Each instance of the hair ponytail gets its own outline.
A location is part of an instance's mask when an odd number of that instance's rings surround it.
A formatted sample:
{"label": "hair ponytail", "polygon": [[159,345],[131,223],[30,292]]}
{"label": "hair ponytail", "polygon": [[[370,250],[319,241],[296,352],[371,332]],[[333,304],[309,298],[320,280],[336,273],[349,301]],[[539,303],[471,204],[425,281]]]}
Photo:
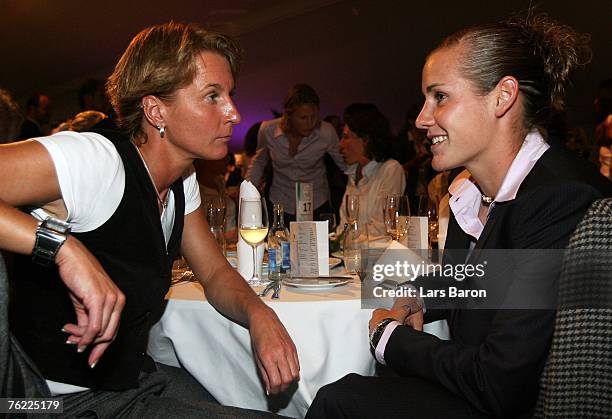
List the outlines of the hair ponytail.
{"label": "hair ponytail", "polygon": [[589,62],[591,57],[591,51],[588,45],[590,38],[587,34],[580,34],[570,27],[555,21],[543,13],[520,18],[514,17],[499,23],[475,26],[460,31],[447,37],[437,49],[460,45],[464,46],[460,71],[470,81],[479,93],[485,94],[491,91],[504,76],[514,76],[519,82],[519,88],[524,97],[524,124],[527,129],[538,128],[546,130],[553,114],[563,110],[565,91],[576,68]]}

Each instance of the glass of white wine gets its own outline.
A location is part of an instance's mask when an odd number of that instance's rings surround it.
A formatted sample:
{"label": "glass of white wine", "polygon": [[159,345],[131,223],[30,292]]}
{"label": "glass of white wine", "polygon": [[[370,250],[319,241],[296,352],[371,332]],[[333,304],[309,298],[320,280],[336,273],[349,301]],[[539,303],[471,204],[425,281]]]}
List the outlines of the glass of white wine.
{"label": "glass of white wine", "polygon": [[408,232],[409,225],[410,209],[409,201],[407,196],[393,195],[386,196],[384,207],[384,219],[386,230],[393,240],[401,242]]}
{"label": "glass of white wine", "polygon": [[247,281],[251,286],[255,286],[264,284],[257,272],[257,268],[256,247],[264,241],[267,235],[269,224],[265,198],[242,198],[240,202],[239,213],[239,230],[241,238],[252,247],[253,255],[253,270],[252,277]]}

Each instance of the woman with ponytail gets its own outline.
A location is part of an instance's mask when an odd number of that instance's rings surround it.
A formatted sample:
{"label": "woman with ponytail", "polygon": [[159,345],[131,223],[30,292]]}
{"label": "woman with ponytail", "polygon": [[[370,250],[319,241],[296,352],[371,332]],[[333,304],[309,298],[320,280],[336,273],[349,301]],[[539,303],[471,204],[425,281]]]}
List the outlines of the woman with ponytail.
{"label": "woman with ponytail", "polygon": [[[472,263],[476,250],[501,249],[511,257],[516,248],[532,256],[539,249],[564,249],[576,225],[594,199],[611,194],[609,183],[568,154],[549,135],[549,122],[555,112],[563,110],[565,90],[573,70],[590,59],[587,37],[542,15],[463,29],[447,38],[427,58],[422,75],[422,90],[425,102],[416,122],[432,142],[432,168],[441,171],[464,167],[470,173],[456,178],[449,188],[451,213],[445,248],[458,250],[464,257],[454,263]],[[394,376],[364,377],[352,374],[320,390],[308,413],[312,417],[519,417],[530,416],[538,394],[538,382],[550,345],[555,319],[554,302],[545,309],[528,309],[515,299],[515,307],[483,305],[485,309],[465,309],[481,303],[473,300],[463,301],[462,309],[452,305],[434,311],[425,299],[426,315],[415,305],[395,306],[392,310],[380,309],[374,311],[370,325],[370,342],[377,360],[392,370]],[[487,280],[514,280],[527,278],[537,287],[554,290],[559,273],[558,263],[542,277],[522,266],[505,266],[505,271],[487,272]],[[448,319],[451,339],[447,342],[422,331],[422,323],[441,318]],[[522,293],[517,296],[526,300],[535,296]],[[444,264],[452,262],[445,251]]]}

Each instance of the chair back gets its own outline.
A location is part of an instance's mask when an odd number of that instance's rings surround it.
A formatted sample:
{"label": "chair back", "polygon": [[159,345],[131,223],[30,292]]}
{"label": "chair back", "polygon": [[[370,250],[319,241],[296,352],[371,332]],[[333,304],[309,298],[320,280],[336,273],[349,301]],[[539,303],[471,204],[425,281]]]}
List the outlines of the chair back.
{"label": "chair back", "polygon": [[594,202],[572,235],[563,263],[560,279],[558,308],[552,346],[540,382],[540,392],[534,417],[565,417],[569,418],[590,417],[612,417],[612,197]]}

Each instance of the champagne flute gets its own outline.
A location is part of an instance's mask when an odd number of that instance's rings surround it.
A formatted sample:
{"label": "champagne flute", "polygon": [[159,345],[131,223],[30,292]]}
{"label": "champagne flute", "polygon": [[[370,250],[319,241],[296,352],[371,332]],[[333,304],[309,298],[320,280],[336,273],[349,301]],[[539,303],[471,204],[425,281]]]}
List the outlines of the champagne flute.
{"label": "champagne flute", "polygon": [[437,247],[438,223],[437,207],[436,203],[427,196],[421,196],[419,199],[419,203],[418,216],[427,217],[428,221],[428,243],[430,249],[434,249]]}
{"label": "champagne flute", "polygon": [[401,241],[408,232],[410,212],[410,208],[409,201],[407,196],[394,195],[390,195],[385,198],[384,213],[384,220],[387,233],[396,241]]}
{"label": "champagne flute", "polygon": [[253,271],[252,276],[247,282],[252,286],[262,285],[264,283],[258,275],[257,268],[256,247],[264,241],[267,235],[269,225],[265,198],[242,198],[240,202],[239,213],[239,232],[244,241],[252,247],[253,255]]}

